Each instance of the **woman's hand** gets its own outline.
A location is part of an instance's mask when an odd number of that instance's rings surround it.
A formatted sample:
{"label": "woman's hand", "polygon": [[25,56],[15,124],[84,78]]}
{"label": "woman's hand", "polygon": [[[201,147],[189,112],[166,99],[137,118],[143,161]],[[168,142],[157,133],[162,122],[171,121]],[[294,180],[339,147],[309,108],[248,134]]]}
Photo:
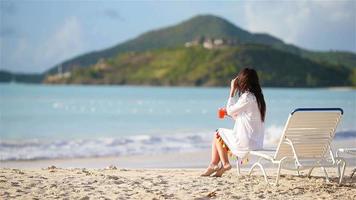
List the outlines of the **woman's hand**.
{"label": "woman's hand", "polygon": [[233,79],[232,78],[230,86],[232,89],[236,87],[236,84],[235,83],[237,78]]}
{"label": "woman's hand", "polygon": [[237,87],[237,81],[238,77],[236,77],[236,78],[231,80],[230,89],[230,97],[233,97],[235,94]]}

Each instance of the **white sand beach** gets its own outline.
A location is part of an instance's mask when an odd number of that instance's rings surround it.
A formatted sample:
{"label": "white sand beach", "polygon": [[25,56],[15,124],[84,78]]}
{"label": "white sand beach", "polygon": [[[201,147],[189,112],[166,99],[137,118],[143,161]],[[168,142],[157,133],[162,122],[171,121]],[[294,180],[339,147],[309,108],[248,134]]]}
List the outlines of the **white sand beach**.
{"label": "white sand beach", "polygon": [[[113,168],[109,169],[68,169],[50,167],[50,168],[30,170],[31,169],[10,169],[4,168],[0,170],[0,199],[7,199],[118,199],[235,199],[356,199],[356,176],[351,179],[348,176],[351,169],[347,167],[345,181],[340,187],[337,183],[336,171],[332,169],[328,170],[332,178],[330,183],[326,183],[324,178],[321,176],[321,170],[315,170],[315,175],[309,179],[304,175],[300,176],[282,171],[285,175],[281,177],[279,186],[267,185],[259,172],[257,175],[248,176],[246,170],[243,170],[243,175],[237,176],[235,169],[228,172],[221,178],[207,177],[200,177],[199,175],[203,169],[117,169]],[[267,174],[274,174],[274,170],[268,169]]]}
{"label": "white sand beach", "polygon": [[[231,161],[235,167],[220,178],[198,176],[209,163],[210,150],[205,151],[181,153],[173,153],[157,155],[139,155],[112,157],[46,160],[24,161],[1,161],[0,166],[0,199],[127,199],[251,199],[356,199],[356,175],[350,180],[351,170],[356,167],[356,161],[352,156],[344,155],[348,163],[342,185],[337,184],[336,168],[327,168],[331,180],[330,184],[326,182],[321,169],[315,169],[310,179],[306,177],[306,171],[302,171],[302,175],[298,176],[293,172],[282,170],[279,186],[267,185],[264,180],[261,172],[257,169],[252,176],[248,176],[248,171],[253,159],[241,169],[243,175],[237,176],[234,160]],[[350,147],[356,145],[354,140],[334,142],[334,147]],[[267,173],[270,177],[270,181],[274,181],[276,169],[268,165]]]}

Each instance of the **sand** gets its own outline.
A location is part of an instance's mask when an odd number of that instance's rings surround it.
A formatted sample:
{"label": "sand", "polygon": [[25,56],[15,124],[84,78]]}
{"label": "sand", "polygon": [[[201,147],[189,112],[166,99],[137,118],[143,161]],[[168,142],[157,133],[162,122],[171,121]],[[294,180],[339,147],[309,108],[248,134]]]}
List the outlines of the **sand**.
{"label": "sand", "polygon": [[[254,162],[252,158],[249,164],[242,167],[242,175],[237,176],[236,167],[219,178],[198,176],[209,162],[210,150],[200,152],[168,153],[157,155],[140,155],[94,158],[59,159],[49,160],[19,161],[0,161],[0,199],[289,199],[338,199],[356,199],[356,174],[351,180],[350,176],[352,169],[356,167],[356,158],[346,154],[342,155],[348,163],[343,184],[338,186],[335,167],[327,169],[331,180],[330,184],[326,182],[321,169],[315,169],[310,179],[305,176],[305,170],[300,177],[294,172],[283,170],[279,186],[267,185],[264,180],[261,172],[257,170],[252,176],[246,175],[250,165]],[[355,146],[355,140],[346,140],[336,143],[335,147],[342,147]],[[267,172],[272,182],[277,169],[269,167]],[[106,166],[116,166],[110,168]],[[54,165],[56,167],[48,167]]]}
{"label": "sand", "polygon": [[[315,175],[308,179],[305,175],[299,176],[282,170],[283,176],[281,177],[279,186],[267,185],[260,173],[256,173],[256,175],[248,176],[246,169],[242,170],[243,175],[237,176],[235,167],[220,178],[198,176],[204,169],[127,169],[112,167],[109,169],[81,169],[77,168],[71,169],[67,168],[65,169],[53,167],[41,169],[12,169],[4,168],[0,169],[0,198],[3,199],[356,199],[356,176],[350,179],[351,168],[347,168],[345,180],[341,186],[337,185],[336,169],[327,169],[331,176],[331,182],[327,183],[321,175],[321,170],[315,170]],[[273,175],[275,170],[268,168],[267,174]]]}

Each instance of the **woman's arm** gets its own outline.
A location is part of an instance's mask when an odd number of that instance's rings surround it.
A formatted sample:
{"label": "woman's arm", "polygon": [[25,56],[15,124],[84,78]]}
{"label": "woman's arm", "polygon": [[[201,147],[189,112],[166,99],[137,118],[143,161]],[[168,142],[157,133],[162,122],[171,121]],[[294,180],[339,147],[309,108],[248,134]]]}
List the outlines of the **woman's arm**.
{"label": "woman's arm", "polygon": [[226,108],[227,114],[231,116],[235,116],[240,112],[245,109],[245,108],[248,104],[248,101],[246,97],[246,94],[243,94],[236,102],[235,97],[229,97]]}
{"label": "woman's arm", "polygon": [[226,108],[227,114],[231,116],[235,119],[237,114],[242,110],[244,109],[244,108],[248,103],[246,96],[246,94],[241,95],[241,97],[236,101],[235,97],[237,90],[237,83],[236,85],[237,78],[236,78],[231,81],[230,93],[227,104]]}

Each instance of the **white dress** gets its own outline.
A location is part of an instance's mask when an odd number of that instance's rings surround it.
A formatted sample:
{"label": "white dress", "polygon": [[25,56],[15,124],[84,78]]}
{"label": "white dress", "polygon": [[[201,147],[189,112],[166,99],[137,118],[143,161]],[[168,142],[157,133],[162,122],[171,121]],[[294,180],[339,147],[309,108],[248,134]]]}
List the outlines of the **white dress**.
{"label": "white dress", "polygon": [[218,132],[220,136],[224,142],[228,147],[233,154],[239,157],[244,157],[249,150],[262,149],[263,145],[264,133],[264,124],[262,120],[261,121],[261,116],[256,99],[253,93],[245,92],[237,99],[237,95],[234,97],[229,97],[226,107],[227,113],[229,115],[235,120],[235,124],[233,129],[219,128]]}

